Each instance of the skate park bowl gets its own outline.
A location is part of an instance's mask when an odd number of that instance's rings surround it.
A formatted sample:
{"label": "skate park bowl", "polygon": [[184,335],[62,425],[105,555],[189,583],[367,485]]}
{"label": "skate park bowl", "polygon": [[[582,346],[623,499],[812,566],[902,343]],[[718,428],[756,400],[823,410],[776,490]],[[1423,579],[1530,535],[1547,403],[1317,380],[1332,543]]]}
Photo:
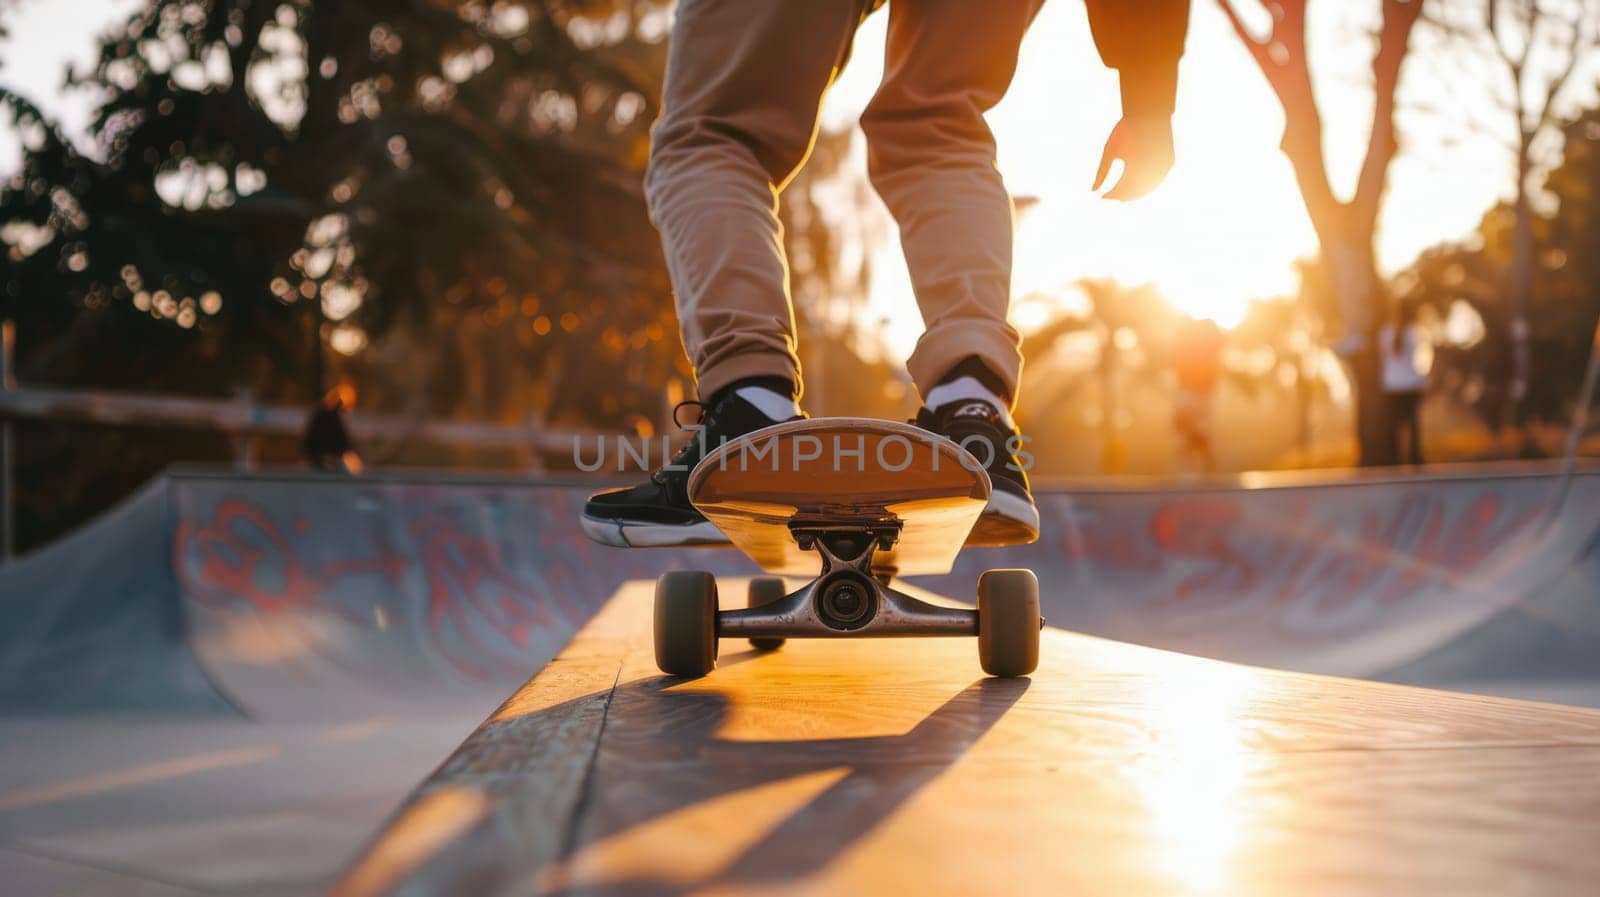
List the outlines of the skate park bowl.
{"label": "skate park bowl", "polygon": [[1488,694],[1600,707],[1597,592],[1600,472],[1522,465],[1394,477],[1284,473],[1181,486],[1069,484],[1040,489],[1043,538],[1027,548],[968,550],[950,575],[913,581],[932,600],[967,601],[982,568],[1020,565],[1037,571],[1049,627],[1039,673],[1017,684],[983,680],[968,640],[800,643],[768,656],[725,641],[719,671],[691,683],[658,676],[647,651],[649,581],[667,569],[705,568],[725,578],[725,607],[755,568],[732,550],[616,550],[588,544],[573,521],[592,483],[424,475],[347,478],[180,470],[159,479],[92,525],[0,571],[0,870],[18,893],[673,893],[783,890],[815,893],[1132,891],[1141,893],[1566,892],[1600,874],[1591,846],[1600,836],[1600,711],[1478,696]]}

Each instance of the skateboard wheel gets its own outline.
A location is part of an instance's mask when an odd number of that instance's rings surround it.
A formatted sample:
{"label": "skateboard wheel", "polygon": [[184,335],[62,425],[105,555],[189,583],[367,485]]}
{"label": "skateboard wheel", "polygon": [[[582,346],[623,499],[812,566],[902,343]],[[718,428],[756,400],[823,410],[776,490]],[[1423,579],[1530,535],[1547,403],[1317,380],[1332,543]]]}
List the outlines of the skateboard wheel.
{"label": "skateboard wheel", "polygon": [[[778,577],[756,577],[750,581],[747,594],[747,607],[754,608],[766,605],[783,599],[787,593],[786,585],[783,579]],[[772,637],[750,638],[750,643],[757,651],[773,651],[783,646],[785,639]]]}
{"label": "skateboard wheel", "polygon": [[984,671],[997,677],[1015,677],[1028,675],[1036,669],[1039,651],[1040,616],[1037,578],[1031,571],[1024,569],[996,569],[985,572],[979,579],[977,594],[980,662]]}
{"label": "skateboard wheel", "polygon": [[673,571],[662,575],[657,579],[654,608],[654,642],[657,665],[664,673],[691,678],[703,677],[715,667],[717,655],[716,615],[718,606],[716,581],[712,574],[702,571]]}

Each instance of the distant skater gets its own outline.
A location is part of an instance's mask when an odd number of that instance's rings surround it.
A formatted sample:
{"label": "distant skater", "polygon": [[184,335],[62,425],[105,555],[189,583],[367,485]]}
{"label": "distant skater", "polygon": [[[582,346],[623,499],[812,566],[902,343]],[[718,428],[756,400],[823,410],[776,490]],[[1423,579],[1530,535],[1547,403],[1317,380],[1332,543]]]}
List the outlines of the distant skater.
{"label": "distant skater", "polygon": [[1415,307],[1410,303],[1399,303],[1395,320],[1381,327],[1378,337],[1382,363],[1382,384],[1391,412],[1393,431],[1389,436],[1396,448],[1395,456],[1400,458],[1399,443],[1403,432],[1405,436],[1405,463],[1418,466],[1424,463],[1421,448],[1422,436],[1420,409],[1427,374],[1417,360],[1420,337],[1419,328],[1415,322]]}
{"label": "distant skater", "polygon": [[303,451],[310,466],[318,470],[359,475],[363,469],[363,463],[350,438],[344,420],[345,412],[354,406],[356,393],[352,384],[342,382],[327,392],[308,419],[303,441]]}
{"label": "distant skater", "polygon": [[1174,397],[1173,428],[1176,447],[1175,468],[1181,471],[1215,472],[1217,468],[1213,445],[1212,410],[1215,388],[1221,374],[1221,354],[1224,347],[1224,335],[1215,323],[1206,319],[1189,319],[1180,327],[1174,360],[1176,391]]}
{"label": "distant skater", "polygon": [[[700,434],[643,484],[593,495],[582,513],[583,528],[592,539],[611,545],[670,545],[722,541],[722,535],[687,499],[688,472],[711,449],[759,428],[800,417],[801,375],[777,199],[811,152],[822,98],[846,63],[858,27],[884,0],[680,0],[672,33],[661,114],[654,126],[644,190],[669,268],[682,338],[697,377]],[[992,498],[973,534],[978,540],[1027,541],[1038,536],[1039,517],[1018,450],[1021,436],[1011,415],[1022,362],[1019,333],[1010,323],[1013,205],[996,167],[996,145],[982,115],[1001,99],[1013,78],[1020,45],[1043,0],[890,0],[884,79],[861,117],[871,182],[896,219],[925,330],[907,364],[924,404],[914,422],[928,432],[971,446],[985,442]],[[1122,175],[1105,195],[1114,201],[1139,198],[1161,184],[1173,164],[1172,118],[1190,0],[1087,0],[1089,21],[1101,58],[1120,73],[1122,116],[1107,140],[1093,189],[1098,189],[1118,159]]]}

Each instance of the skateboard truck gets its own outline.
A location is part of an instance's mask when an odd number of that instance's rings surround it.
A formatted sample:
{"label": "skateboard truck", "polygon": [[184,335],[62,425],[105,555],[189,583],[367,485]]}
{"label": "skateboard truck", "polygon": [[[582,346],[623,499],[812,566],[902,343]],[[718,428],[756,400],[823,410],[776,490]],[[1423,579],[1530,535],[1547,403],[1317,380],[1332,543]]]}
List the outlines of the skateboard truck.
{"label": "skateboard truck", "polygon": [[887,636],[977,636],[979,618],[975,610],[939,607],[898,591],[887,584],[893,571],[873,570],[875,552],[892,549],[899,536],[900,524],[896,521],[843,525],[814,524],[795,520],[789,527],[800,548],[820,554],[822,569],[818,577],[799,590],[757,607],[717,612],[717,635],[722,638],[782,639],[794,637]]}
{"label": "skateboard truck", "polygon": [[721,639],[746,637],[757,650],[774,651],[789,638],[909,637],[914,636],[976,636],[982,669],[995,676],[1027,676],[1037,665],[1040,630],[1045,623],[1038,611],[1038,581],[1030,571],[1019,569],[990,569],[979,578],[976,610],[935,606],[890,587],[893,570],[873,567],[874,555],[885,545],[893,546],[898,531],[883,523],[798,526],[794,543],[819,554],[821,574],[801,588],[788,593],[783,578],[759,577],[750,581],[746,608],[720,611],[716,578],[707,571],[668,571],[657,579],[654,626],[656,663],[667,674],[691,677],[703,676],[715,667]]}

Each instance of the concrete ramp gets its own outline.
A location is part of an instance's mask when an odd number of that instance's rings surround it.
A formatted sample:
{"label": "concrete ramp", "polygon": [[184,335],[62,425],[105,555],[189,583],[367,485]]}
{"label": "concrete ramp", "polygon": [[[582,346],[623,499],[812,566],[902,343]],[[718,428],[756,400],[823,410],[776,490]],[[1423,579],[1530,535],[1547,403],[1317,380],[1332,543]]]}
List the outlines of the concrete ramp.
{"label": "concrete ramp", "polygon": [[[573,523],[592,484],[450,476],[349,478],[180,471],[163,477],[93,525],[0,572],[0,715],[114,712],[319,719],[432,706],[488,706],[546,662],[621,583],[688,566],[748,575],[754,566],[732,550],[616,550],[590,544]],[[1155,488],[1085,484],[1040,490],[1043,537],[1030,547],[967,551],[950,576],[916,580],[937,593],[969,600],[979,571],[992,566],[1028,566],[1039,573],[1046,617],[1068,629],[1216,658],[1305,671],[1451,685],[1535,677],[1545,681],[1600,679],[1591,646],[1600,640],[1600,506],[1600,472],[1582,472],[1569,484],[1547,467],[1515,468],[1400,478],[1304,475],[1251,476],[1237,484]]]}
{"label": "concrete ramp", "polygon": [[[737,577],[754,569],[732,550],[616,550],[590,545],[572,523],[591,484],[450,475],[328,476],[174,471],[89,527],[0,571],[0,880],[14,893],[310,892],[325,886],[411,789],[625,585],[631,596],[664,570],[694,566]],[[538,829],[559,875],[603,867],[610,879],[572,878],[575,890],[750,878],[776,841],[830,845],[776,865],[775,878],[804,885],[888,831],[914,845],[952,835],[991,805],[1006,808],[988,828],[1060,860],[1010,827],[1016,793],[946,789],[962,763],[1001,770],[1009,743],[1063,757],[1053,770],[1014,766],[1056,808],[1123,808],[1170,842],[1179,823],[1209,832],[1203,809],[1128,809],[1139,774],[1119,770],[1150,752],[1180,780],[1217,778],[1184,758],[1207,755],[1219,712],[1189,681],[1231,682],[1231,668],[1051,633],[1041,675],[1022,693],[980,682],[971,644],[952,642],[803,646],[775,659],[735,656],[707,683],[662,686],[642,653],[601,661],[596,685],[564,658],[533,680],[561,711],[515,711],[477,733],[450,766],[456,785],[476,774],[520,792],[532,772],[583,791],[603,773],[644,778],[606,791],[615,808],[552,792],[530,800],[591,802]],[[1275,476],[1198,486],[1082,485],[1040,491],[1046,533],[1033,547],[965,553],[954,575],[917,583],[949,598],[968,599],[984,566],[1037,568],[1047,618],[1063,628],[1254,664],[1600,704],[1600,552],[1600,476],[1582,472],[1567,491],[1549,468],[1525,467],[1403,478]],[[1312,755],[1326,753],[1327,733],[1413,727],[1360,686],[1279,694],[1261,714],[1235,718],[1240,747],[1217,768],[1285,753],[1297,771],[1303,730]],[[1500,745],[1541,744],[1565,711],[1506,711],[1497,703],[1434,694],[1405,700],[1434,735],[1480,715]],[[499,841],[450,836],[451,825],[478,825],[478,812],[543,813],[466,790],[427,805],[450,825],[401,826],[417,852],[489,849],[486,871],[501,859]],[[689,872],[605,859],[660,833],[722,845]],[[1363,775],[1399,780],[1401,767],[1362,767],[1363,746],[1307,787],[1328,794],[1354,775],[1357,805],[1329,823],[1354,827],[1351,814],[1386,819]],[[615,757],[620,744],[582,734],[626,704],[650,723],[619,731],[654,766],[625,759],[558,769],[539,750]],[[1550,781],[1559,765],[1503,766],[1500,753],[1471,753],[1487,763],[1481,782],[1528,783],[1528,805],[1587,792]],[[1084,816],[1028,823],[1109,850],[1156,849],[1094,828]],[[1452,819],[1469,811],[1415,794],[1391,812]],[[1199,718],[1149,716],[1152,701],[1179,715],[1185,704],[1212,708]],[[1516,862],[1542,862],[1526,836],[1508,840]],[[688,796],[654,789],[685,763]],[[624,601],[619,625],[643,626],[649,610]],[[1115,729],[1130,737],[1103,754],[1083,753]],[[724,810],[742,818],[742,843],[718,827]],[[1487,794],[1493,812],[1524,812],[1504,794]],[[1122,781],[1108,797],[1083,775]],[[1416,781],[1459,786],[1419,766]],[[525,834],[534,823],[515,815],[506,830]]]}
{"label": "concrete ramp", "polygon": [[650,645],[650,585],[627,585],[557,658],[502,705],[418,790],[332,890],[334,895],[927,894],[1586,894],[1600,875],[1600,712],[1257,669],[1047,630],[1040,669],[1030,681],[982,679],[969,639],[793,642],[778,654],[758,655],[725,640],[720,668],[704,680],[684,681],[656,674]]}
{"label": "concrete ramp", "polygon": [[457,476],[350,478],[286,474],[256,475],[178,471],[160,478],[87,528],[0,572],[0,714],[148,713],[190,715],[240,714],[256,719],[336,719],[390,712],[425,715],[430,707],[489,706],[547,661],[621,582],[694,563],[722,573],[755,569],[734,551],[619,551],[590,544],[573,524],[590,486]]}
{"label": "concrete ramp", "polygon": [[172,573],[170,483],[164,478],[150,483],[85,529],[0,570],[0,715],[31,714],[70,715],[98,712],[149,713],[168,715],[228,715],[236,712],[199,663],[189,646],[184,608]]}
{"label": "concrete ramp", "polygon": [[622,582],[693,562],[725,573],[753,569],[734,552],[623,552],[591,546],[572,524],[587,486],[457,476],[346,478],[292,474],[252,475],[180,471],[155,481],[119,508],[61,542],[0,570],[0,883],[4,894],[104,895],[205,893],[300,894],[319,891],[406,794],[511,690],[541,668]]}
{"label": "concrete ramp", "polygon": [[1042,535],[1038,543],[1019,549],[967,551],[951,576],[923,581],[939,594],[965,596],[982,568],[1025,565],[1039,572],[1047,619],[1066,628],[1127,641],[1244,663],[1362,678],[1399,676],[1410,682],[1432,685],[1519,679],[1594,679],[1600,665],[1590,660],[1600,632],[1600,472],[1591,469],[1566,479],[1555,464],[1523,464],[1428,471],[1420,475],[1324,473],[1251,474],[1229,484],[1059,484],[1041,492]]}

